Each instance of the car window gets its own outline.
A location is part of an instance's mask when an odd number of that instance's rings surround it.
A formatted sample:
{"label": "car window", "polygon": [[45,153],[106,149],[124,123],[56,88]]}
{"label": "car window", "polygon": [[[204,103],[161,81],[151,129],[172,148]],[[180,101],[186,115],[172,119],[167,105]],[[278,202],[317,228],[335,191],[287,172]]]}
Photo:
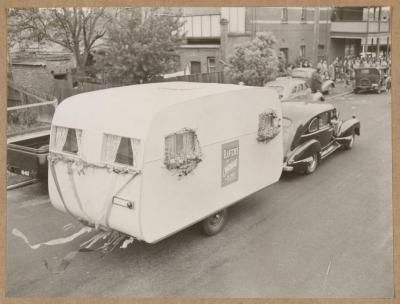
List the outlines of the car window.
{"label": "car window", "polygon": [[320,115],[319,116],[319,127],[320,129],[328,125],[329,123],[329,112],[325,112]]}
{"label": "car window", "polygon": [[297,90],[297,86],[294,86],[291,92],[293,94],[294,92],[295,94]]}
{"label": "car window", "polygon": [[270,88],[274,90],[279,94],[283,93],[284,91],[284,90],[283,86],[271,85],[269,85],[268,88]]}
{"label": "car window", "polygon": [[291,126],[292,122],[292,120],[290,118],[286,117],[282,117],[282,127],[285,129]]}
{"label": "car window", "polygon": [[310,133],[315,132],[318,130],[319,124],[319,119],[320,118],[316,117],[310,122],[308,129],[308,130]]}

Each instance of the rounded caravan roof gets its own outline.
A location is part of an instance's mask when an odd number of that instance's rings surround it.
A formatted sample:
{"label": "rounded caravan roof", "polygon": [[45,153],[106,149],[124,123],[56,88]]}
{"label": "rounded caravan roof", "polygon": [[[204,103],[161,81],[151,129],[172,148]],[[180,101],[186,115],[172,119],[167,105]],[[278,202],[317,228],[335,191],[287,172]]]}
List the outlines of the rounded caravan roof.
{"label": "rounded caravan roof", "polygon": [[324,103],[300,102],[282,102],[282,108],[283,116],[288,118],[293,121],[297,121],[300,123],[304,123],[313,117],[317,115],[326,111],[333,110],[334,108],[333,104]]}
{"label": "rounded caravan roof", "polygon": [[272,90],[263,88],[229,84],[205,83],[177,82],[166,82],[164,83],[155,83],[139,85],[133,85],[89,92],[70,97],[63,101],[57,108],[52,123],[54,125],[80,129],[98,131],[128,137],[141,138],[145,138],[152,120],[157,114],[166,108],[176,104],[212,95],[239,90],[247,90],[262,89],[270,92],[276,95]]}

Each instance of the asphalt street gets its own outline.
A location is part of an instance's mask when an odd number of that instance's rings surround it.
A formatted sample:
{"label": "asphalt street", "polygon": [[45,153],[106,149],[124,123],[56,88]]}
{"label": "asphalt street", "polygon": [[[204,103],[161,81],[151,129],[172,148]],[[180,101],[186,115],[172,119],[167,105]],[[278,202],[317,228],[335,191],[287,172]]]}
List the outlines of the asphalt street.
{"label": "asphalt street", "polygon": [[[203,236],[197,224],[155,244],[137,242],[126,249],[118,249],[103,257],[97,252],[78,253],[62,274],[51,274],[43,264],[46,259],[50,264],[78,247],[90,235],[85,235],[65,245],[46,246],[33,250],[10,232],[14,227],[25,233],[32,244],[46,241],[75,233],[81,226],[68,216],[55,210],[51,205],[44,185],[36,184],[8,191],[7,226],[7,297],[242,297],[393,297],[393,260],[391,182],[391,120],[389,94],[346,95],[328,100],[338,107],[342,118],[350,118],[353,113],[361,119],[361,134],[352,150],[337,152],[323,161],[314,174],[307,176],[284,174],[279,182],[250,196],[230,208],[228,224],[220,234],[210,237]],[[71,223],[74,227],[67,231],[62,228]]]}

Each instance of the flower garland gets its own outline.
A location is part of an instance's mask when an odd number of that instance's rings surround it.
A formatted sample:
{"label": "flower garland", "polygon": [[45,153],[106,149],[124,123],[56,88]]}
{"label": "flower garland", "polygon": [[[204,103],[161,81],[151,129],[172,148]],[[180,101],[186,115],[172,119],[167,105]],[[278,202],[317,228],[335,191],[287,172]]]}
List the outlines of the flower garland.
{"label": "flower garland", "polygon": [[[174,170],[178,175],[178,177],[186,176],[192,172],[202,160],[202,154],[200,144],[195,130],[187,128],[184,128],[179,131],[168,135],[165,137],[166,141],[165,148],[165,158],[164,163],[165,167],[169,170]],[[185,153],[181,153],[177,155],[171,155],[170,147],[171,143],[167,143],[167,140],[171,140],[171,136],[183,135],[181,134],[187,135],[191,134],[193,142],[193,149],[189,149],[189,151],[185,151]],[[175,145],[175,141],[171,144]],[[177,147],[172,147],[173,150]],[[189,147],[185,147],[186,149]]]}
{"label": "flower garland", "polygon": [[267,142],[274,138],[275,136],[279,134],[280,130],[280,125],[278,124],[275,125],[275,122],[278,117],[275,111],[271,109],[260,114],[259,115],[259,126],[257,136],[257,140],[260,142]]}
{"label": "flower garland", "polygon": [[87,168],[102,168],[107,169],[108,172],[113,172],[119,174],[127,174],[138,173],[138,170],[132,169],[134,168],[114,166],[109,164],[100,164],[90,163],[80,158],[73,157],[69,157],[63,154],[54,152],[49,152],[48,159],[49,163],[55,164],[60,161],[66,163],[68,166],[68,173],[72,175],[72,171],[76,171],[79,175],[83,174],[84,175]]}

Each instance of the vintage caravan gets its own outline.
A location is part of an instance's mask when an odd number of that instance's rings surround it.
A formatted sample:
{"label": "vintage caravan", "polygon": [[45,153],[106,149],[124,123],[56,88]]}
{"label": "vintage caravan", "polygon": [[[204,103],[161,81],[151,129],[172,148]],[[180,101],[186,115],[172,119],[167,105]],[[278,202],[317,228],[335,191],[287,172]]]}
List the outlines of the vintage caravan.
{"label": "vintage caravan", "polygon": [[128,86],[86,93],[71,97],[62,102],[57,109],[52,122],[49,159],[49,192],[52,204],[58,209],[69,213],[84,223],[118,231],[150,243],[156,242],[190,225],[202,221],[205,232],[211,235],[217,233],[224,225],[227,206],[277,181],[282,173],[283,152],[280,102],[276,92],[267,88],[222,84],[171,82]]}

